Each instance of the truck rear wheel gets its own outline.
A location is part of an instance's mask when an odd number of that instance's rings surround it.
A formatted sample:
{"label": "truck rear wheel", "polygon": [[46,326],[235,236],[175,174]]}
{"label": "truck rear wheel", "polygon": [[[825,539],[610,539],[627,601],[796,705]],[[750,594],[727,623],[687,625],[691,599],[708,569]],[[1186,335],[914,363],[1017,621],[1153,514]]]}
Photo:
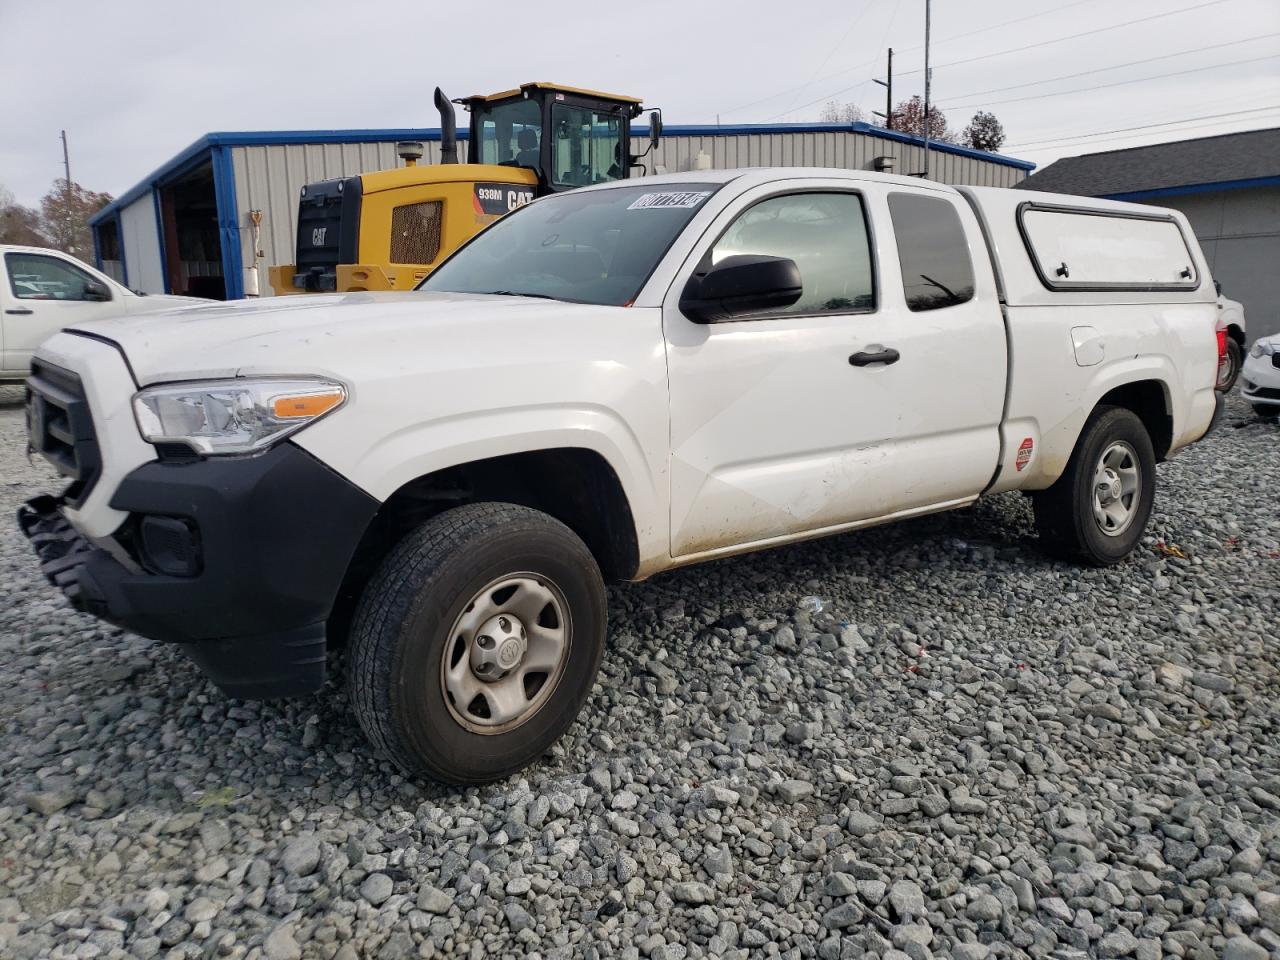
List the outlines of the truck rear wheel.
{"label": "truck rear wheel", "polygon": [[1155,457],[1149,434],[1138,416],[1126,408],[1100,406],[1089,416],[1064,473],[1051,487],[1034,495],[1033,502],[1042,548],[1052,556],[1098,566],[1108,566],[1125,559],[1139,542],[1148,524],[1155,492]]}
{"label": "truck rear wheel", "polygon": [[365,589],[353,621],[347,667],[352,702],[367,737],[407,772],[457,784],[479,784],[506,777],[539,758],[575,720],[595,680],[604,646],[606,603],[602,576],[589,550],[567,526],[536,510],[503,502],[458,506],[425,522],[391,552]]}

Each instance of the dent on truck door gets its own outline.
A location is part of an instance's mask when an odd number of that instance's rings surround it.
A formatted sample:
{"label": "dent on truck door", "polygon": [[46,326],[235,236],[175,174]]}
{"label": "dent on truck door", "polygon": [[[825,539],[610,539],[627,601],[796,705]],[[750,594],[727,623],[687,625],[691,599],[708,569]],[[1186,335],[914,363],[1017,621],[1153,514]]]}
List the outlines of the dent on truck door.
{"label": "dent on truck door", "polygon": [[[966,297],[918,311],[908,309],[892,244],[883,237],[879,220],[888,216],[884,201],[869,187],[862,193],[820,190],[769,197],[748,206],[704,253],[700,267],[726,255],[749,253],[788,257],[798,264],[805,290],[799,302],[783,311],[712,324],[692,323],[670,298],[664,310],[672,409],[672,555],[678,557],[813,531],[976,495],[989,479],[997,459],[1005,370],[1004,330],[993,297],[974,303],[971,266]],[[867,210],[876,213],[879,257],[873,255],[866,225]]]}

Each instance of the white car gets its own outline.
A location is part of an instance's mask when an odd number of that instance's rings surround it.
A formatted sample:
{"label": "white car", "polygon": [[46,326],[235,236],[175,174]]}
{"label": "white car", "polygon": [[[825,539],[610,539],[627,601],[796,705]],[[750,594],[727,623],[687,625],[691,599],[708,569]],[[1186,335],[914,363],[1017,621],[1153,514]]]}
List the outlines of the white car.
{"label": "white car", "polygon": [[139,295],[72,256],[53,249],[13,245],[0,245],[0,342],[0,385],[22,383],[28,375],[32,354],[39,343],[64,328],[96,320],[164,310],[209,302],[195,298],[163,295]]}
{"label": "white car", "polygon": [[327,645],[346,642],[350,696],[368,737],[407,772],[473,784],[505,776],[538,758],[573,721],[593,686],[606,641],[606,580],[640,580],[682,565],[973,504],[984,495],[1016,490],[1032,495],[1042,546],[1056,557],[1097,566],[1121,562],[1141,542],[1156,498],[1156,465],[1207,434],[1220,410],[1215,292],[1207,264],[1182,213],[1138,205],[1017,190],[952,186],[865,171],[785,168],[688,172],[554,194],[513,210],[455,252],[414,291],[280,298],[79,324],[42,345],[34,361],[28,416],[30,445],[72,479],[66,491],[30,501],[19,514],[47,576],[83,610],[181,648],[232,696],[265,697],[315,692],[325,683]]}
{"label": "white car", "polygon": [[1242,394],[1260,416],[1267,417],[1280,416],[1280,333],[1266,337],[1259,338],[1252,346],[1244,363],[1242,373]]}

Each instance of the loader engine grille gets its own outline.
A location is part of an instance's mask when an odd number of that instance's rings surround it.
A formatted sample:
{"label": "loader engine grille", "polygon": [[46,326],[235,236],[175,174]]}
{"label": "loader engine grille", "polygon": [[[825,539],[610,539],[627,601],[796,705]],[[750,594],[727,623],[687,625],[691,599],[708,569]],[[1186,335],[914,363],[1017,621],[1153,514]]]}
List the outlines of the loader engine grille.
{"label": "loader engine grille", "polygon": [[336,290],[336,265],[358,263],[358,235],[362,201],[362,182],[359,176],[308,184],[303,189],[299,205],[294,284],[297,289],[311,292]]}
{"label": "loader engine grille", "polygon": [[437,200],[395,207],[392,212],[391,262],[407,264],[432,264],[439,253],[441,242],[442,216],[442,201]]}

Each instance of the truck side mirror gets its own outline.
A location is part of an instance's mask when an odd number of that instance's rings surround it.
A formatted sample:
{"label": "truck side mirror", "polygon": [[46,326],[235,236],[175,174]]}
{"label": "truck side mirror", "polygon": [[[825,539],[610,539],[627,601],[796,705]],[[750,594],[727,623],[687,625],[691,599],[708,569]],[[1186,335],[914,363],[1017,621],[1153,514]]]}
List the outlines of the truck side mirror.
{"label": "truck side mirror", "polygon": [[650,113],[649,120],[649,134],[651,150],[657,147],[662,131],[662,117],[659,111],[655,110]]}
{"label": "truck side mirror", "polygon": [[111,296],[110,291],[105,285],[98,281],[93,279],[86,279],[84,283],[83,292],[83,297],[84,301],[102,302],[111,301]]}
{"label": "truck side mirror", "polygon": [[692,276],[684,288],[679,305],[681,312],[696,323],[713,323],[729,320],[736,316],[786,307],[796,302],[804,291],[799,269],[795,261],[785,258],[754,254],[729,256],[703,274]]}

